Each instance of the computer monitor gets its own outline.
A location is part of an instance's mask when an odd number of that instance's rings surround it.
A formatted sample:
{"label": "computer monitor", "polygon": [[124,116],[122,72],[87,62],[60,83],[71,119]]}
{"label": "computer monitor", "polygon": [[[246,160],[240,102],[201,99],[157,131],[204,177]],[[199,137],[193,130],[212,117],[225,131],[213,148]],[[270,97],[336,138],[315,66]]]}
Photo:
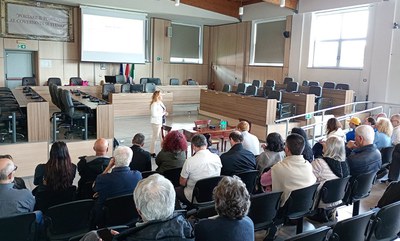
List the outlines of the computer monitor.
{"label": "computer monitor", "polygon": [[105,81],[106,83],[110,83],[115,84],[116,82],[116,76],[105,76]]}

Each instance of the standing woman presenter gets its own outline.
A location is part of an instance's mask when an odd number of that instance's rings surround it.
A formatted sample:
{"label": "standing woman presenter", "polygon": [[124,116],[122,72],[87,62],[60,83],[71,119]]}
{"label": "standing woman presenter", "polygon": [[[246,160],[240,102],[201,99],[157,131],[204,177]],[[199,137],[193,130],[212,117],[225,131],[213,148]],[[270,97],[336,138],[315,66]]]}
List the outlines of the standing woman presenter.
{"label": "standing woman presenter", "polygon": [[156,140],[160,139],[161,128],[164,123],[165,123],[166,117],[168,113],[165,106],[162,101],[162,96],[160,92],[161,91],[155,91],[152,96],[152,100],[150,104],[151,114],[152,136],[151,144],[150,149],[151,156],[154,157],[156,156],[155,151]]}

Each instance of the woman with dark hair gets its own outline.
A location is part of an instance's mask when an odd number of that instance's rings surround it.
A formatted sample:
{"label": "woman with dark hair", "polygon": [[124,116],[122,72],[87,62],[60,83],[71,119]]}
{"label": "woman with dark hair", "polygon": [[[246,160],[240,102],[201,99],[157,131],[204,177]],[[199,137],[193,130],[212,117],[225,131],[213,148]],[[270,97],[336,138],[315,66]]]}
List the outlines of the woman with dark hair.
{"label": "woman with dark hair", "polygon": [[308,138],[306,133],[302,128],[294,127],[291,131],[292,135],[294,133],[301,135],[304,138],[305,142],[305,146],[303,151],[302,154],[304,158],[305,159],[310,162],[312,162],[314,158],[313,153],[313,151],[308,141]]}
{"label": "woman with dark hair", "polygon": [[326,128],[326,135],[327,135],[326,139],[332,136],[335,136],[342,139],[344,141],[346,141],[346,136],[343,130],[342,131],[342,126],[340,122],[335,118],[331,118],[327,121]]}
{"label": "woman with dark hair", "polygon": [[250,196],[244,183],[236,176],[230,177],[225,175],[214,190],[213,195],[215,203],[215,209],[219,215],[212,218],[200,220],[198,224],[195,227],[195,241],[223,241],[227,240],[232,241],[254,241],[254,225],[252,220],[247,216],[250,206]]}
{"label": "woman with dark hair", "polygon": [[36,167],[34,177],[34,184],[39,186],[32,191],[36,198],[36,209],[44,210],[51,206],[73,200],[75,197],[74,193],[76,189],[72,184],[76,173],[76,165],[72,163],[67,146],[65,142],[58,141],[53,144],[50,151],[50,158],[46,164],[40,164]]}
{"label": "woman with dark hair", "polygon": [[167,170],[178,168],[182,167],[184,162],[186,159],[187,141],[184,135],[178,131],[171,131],[166,135],[162,144],[162,150],[158,154],[155,160],[158,167],[156,171],[162,174]]}
{"label": "woman with dark hair", "polygon": [[270,133],[267,137],[266,141],[266,145],[262,146],[264,150],[260,155],[256,158],[257,168],[260,172],[260,174],[267,168],[271,167],[275,164],[280,161],[285,157],[284,148],[284,142],[280,134],[275,132],[274,133]]}

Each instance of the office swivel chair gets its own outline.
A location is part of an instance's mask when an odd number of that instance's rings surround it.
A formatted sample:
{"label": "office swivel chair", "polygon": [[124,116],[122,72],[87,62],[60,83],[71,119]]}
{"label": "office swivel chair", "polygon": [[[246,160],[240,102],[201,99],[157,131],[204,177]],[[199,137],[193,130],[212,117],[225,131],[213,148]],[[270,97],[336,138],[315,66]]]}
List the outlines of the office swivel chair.
{"label": "office swivel chair", "polygon": [[23,77],[22,80],[22,86],[36,86],[36,81],[35,77]]}
{"label": "office swivel chair", "polygon": [[277,101],[277,117],[280,119],[284,118],[289,117],[296,114],[296,105],[291,103],[283,103],[281,102],[282,96],[282,92],[278,91],[273,91],[268,95],[268,99],[276,99]]}
{"label": "office swivel chair", "polygon": [[79,77],[71,77],[69,83],[69,85],[74,86],[82,86],[83,84],[83,80]]}
{"label": "office swivel chair", "polygon": [[253,80],[252,85],[257,87],[258,88],[262,87],[261,86],[261,81],[259,80]]}
{"label": "office swivel chair", "polygon": [[309,84],[309,86],[320,86],[320,83],[317,81],[310,81]]}
{"label": "office swivel chair", "polygon": [[265,81],[264,87],[271,87],[273,91],[274,90],[275,90],[276,81],[274,80],[266,80],[266,83]]}
{"label": "office swivel chair", "polygon": [[145,86],[145,93],[154,93],[156,89],[156,85],[153,83],[146,83]]}
{"label": "office swivel chair", "polygon": [[337,84],[336,87],[336,89],[345,90],[349,90],[350,89],[348,84]]}
{"label": "office swivel chair", "polygon": [[251,96],[256,96],[258,91],[258,88],[256,87],[257,86],[251,85],[246,88],[246,93],[245,91],[244,95]]}
{"label": "office swivel chair", "polygon": [[116,83],[121,84],[125,84],[126,82],[125,76],[123,75],[116,75],[115,78],[116,79]]}
{"label": "office swivel chair", "polygon": [[231,85],[228,84],[224,84],[222,91],[223,92],[231,92]]}
{"label": "office swivel chair", "polygon": [[148,78],[147,81],[147,83],[154,83],[156,85],[161,85],[161,81],[160,78]]}
{"label": "office swivel chair", "polygon": [[123,84],[121,86],[121,93],[130,93],[131,91],[130,92],[131,88],[131,84],[127,83]]}
{"label": "office swivel chair", "polygon": [[140,84],[141,84],[145,85],[147,82],[149,78],[140,78]]}
{"label": "office swivel chair", "polygon": [[286,92],[298,92],[299,88],[299,83],[297,82],[288,82],[286,89]]}
{"label": "office swivel chair", "polygon": [[324,82],[323,87],[323,88],[334,89],[335,89],[336,85],[336,83],[332,82]]}
{"label": "office swivel chair", "polygon": [[289,84],[289,83],[294,81],[293,78],[289,77],[285,77],[283,83],[284,84]]}
{"label": "office swivel chair", "polygon": [[175,78],[171,78],[170,81],[170,85],[179,85],[180,81],[179,83],[179,79]]}
{"label": "office swivel chair", "polygon": [[197,82],[196,81],[192,79],[188,79],[187,81],[187,85],[197,85]]}
{"label": "office swivel chair", "polygon": [[130,87],[130,92],[133,93],[144,92],[144,85],[142,84],[132,84]]}
{"label": "office swivel chair", "polygon": [[236,93],[239,94],[245,94],[247,89],[250,84],[248,83],[239,83],[237,87]]}
{"label": "office swivel chair", "polygon": [[104,84],[102,87],[102,97],[103,99],[108,101],[109,100],[109,96],[111,93],[115,93],[115,88],[114,84]]}
{"label": "office swivel chair", "polygon": [[52,77],[48,78],[48,85],[53,84],[58,85],[56,86],[61,86],[62,84],[61,79],[57,77]]}

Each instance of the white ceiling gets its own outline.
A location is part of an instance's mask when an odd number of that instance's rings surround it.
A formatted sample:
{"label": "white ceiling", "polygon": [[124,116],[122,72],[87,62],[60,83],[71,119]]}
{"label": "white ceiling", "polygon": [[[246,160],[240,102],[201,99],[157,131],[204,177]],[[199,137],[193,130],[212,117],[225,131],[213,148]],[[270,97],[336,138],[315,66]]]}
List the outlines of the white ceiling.
{"label": "white ceiling", "polygon": [[[104,0],[40,0],[46,2],[68,5],[75,6],[83,5],[118,9],[148,13],[149,16],[159,18],[171,20],[175,22],[190,24],[207,25],[219,25],[239,22],[239,20],[235,18],[210,11],[183,4],[176,6],[174,1],[170,0],[120,0],[116,1]],[[281,16],[285,16],[293,13],[292,11],[267,3],[259,3],[245,6],[244,11],[243,20],[248,21],[257,19],[270,18]]]}

